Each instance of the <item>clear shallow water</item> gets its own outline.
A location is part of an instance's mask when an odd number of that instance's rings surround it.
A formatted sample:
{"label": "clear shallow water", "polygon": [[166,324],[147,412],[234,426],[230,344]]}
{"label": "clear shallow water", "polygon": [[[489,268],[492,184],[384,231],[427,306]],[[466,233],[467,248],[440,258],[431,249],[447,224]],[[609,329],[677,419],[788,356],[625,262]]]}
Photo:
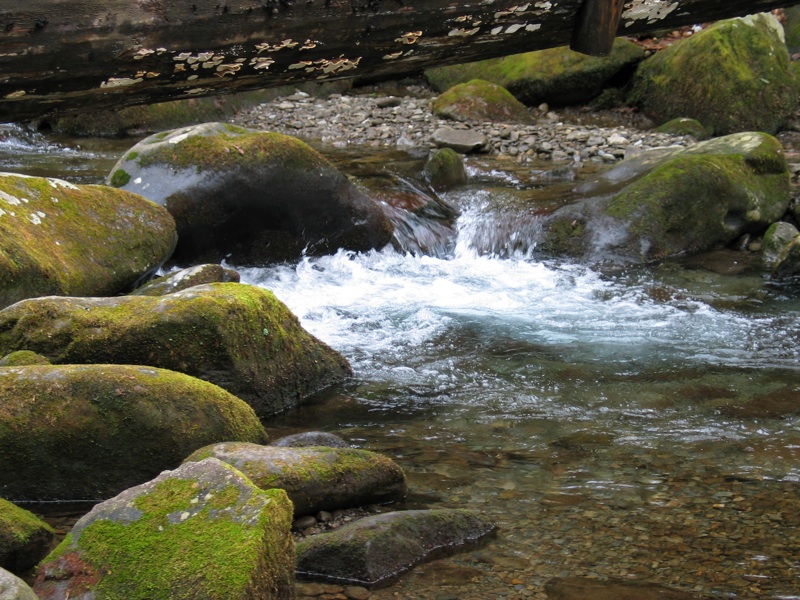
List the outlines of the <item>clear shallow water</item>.
{"label": "clear shallow water", "polygon": [[[800,308],[797,293],[771,286],[757,270],[748,269],[744,255],[718,255],[611,274],[579,265],[538,261],[532,248],[538,213],[557,204],[580,174],[538,168],[521,173],[506,163],[472,159],[470,186],[446,197],[461,210],[453,239],[436,247],[436,256],[384,251],[306,259],[295,265],[242,270],[243,280],[270,289],[295,312],[309,331],[344,354],[355,368],[355,379],[266,424],[273,436],[313,429],[337,432],[353,444],[393,456],[407,471],[411,491],[408,506],[470,507],[492,516],[500,527],[499,537],[486,548],[420,568],[374,598],[544,598],[543,585],[550,577],[570,575],[646,580],[725,597],[792,598],[800,587],[800,385],[798,375]],[[11,128],[0,141],[0,169],[98,184],[131,141],[57,140]],[[336,160],[360,178],[392,173],[405,178],[420,166],[420,158],[370,150],[366,159],[350,151]]]}

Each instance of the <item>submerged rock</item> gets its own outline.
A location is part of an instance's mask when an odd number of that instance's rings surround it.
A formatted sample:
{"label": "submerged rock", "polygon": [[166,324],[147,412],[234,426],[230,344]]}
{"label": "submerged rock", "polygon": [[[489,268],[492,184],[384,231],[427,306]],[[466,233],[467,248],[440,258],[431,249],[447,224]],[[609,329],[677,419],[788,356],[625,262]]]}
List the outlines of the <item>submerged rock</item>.
{"label": "submerged rock", "polygon": [[21,579],[4,569],[0,568],[0,600],[38,600],[37,596],[29,586]]}
{"label": "submerged rock", "polygon": [[151,281],[133,291],[131,295],[161,296],[204,284],[213,283],[237,283],[241,280],[239,273],[232,269],[225,268],[217,264],[203,264],[169,273]]}
{"label": "submerged rock", "polygon": [[645,581],[603,580],[575,577],[560,577],[549,579],[545,585],[545,591],[549,600],[584,600],[588,598],[595,600],[697,600],[698,595],[692,592],[687,592]]}
{"label": "submerged rock", "polygon": [[130,489],[94,507],[91,512],[79,520],[65,539],[39,567],[34,589],[40,599],[90,598],[215,600],[294,599],[294,544],[290,533],[291,504],[282,490],[260,490],[234,469],[213,458],[201,462],[185,464],[173,471],[166,471],[151,481]]}
{"label": "submerged rock", "polygon": [[361,585],[371,587],[386,585],[416,565],[427,560],[453,554],[495,532],[495,526],[473,511],[449,509],[391,512],[365,518],[331,532],[315,535],[297,542],[297,574],[299,578]]}
{"label": "submerged rock", "polygon": [[576,187],[574,191],[585,199],[559,209],[542,220],[542,236],[537,248],[542,252],[592,261],[651,262],[674,256],[702,251],[731,243],[745,233],[759,234],[784,215],[790,199],[790,176],[780,143],[769,135],[758,133],[741,133],[699,143],[687,149],[670,149],[649,152],[624,161],[594,180]]}
{"label": "submerged rock", "polygon": [[519,100],[529,106],[536,106],[543,102],[556,106],[562,106],[587,102],[597,96],[620,72],[630,68],[644,58],[644,51],[634,43],[624,38],[617,38],[609,57],[592,57],[561,47],[427,70],[424,74],[434,88],[441,91],[476,78],[489,81],[505,88]]}
{"label": "submerged rock", "polygon": [[234,283],[213,283],[162,296],[131,296],[112,298],[70,298],[50,297],[27,300],[0,311],[0,354],[22,349],[36,351],[57,364],[103,363],[149,365],[188,374],[216,384],[249,403],[260,416],[269,416],[294,406],[304,397],[351,375],[350,367],[342,356],[306,332],[292,313],[269,291],[253,286]]}
{"label": "submerged rock", "polygon": [[340,248],[359,251],[381,248],[389,242],[393,230],[378,204],[367,197],[321,155],[298,139],[280,134],[246,129],[223,123],[205,124],[163,132],[142,140],[120,159],[108,177],[108,184],[141,194],[168,209],[177,223],[178,243],[172,261],[176,263],[217,262],[224,258],[234,265],[261,265],[273,261],[298,260],[303,254],[318,255],[333,253]]}
{"label": "submerged rock", "polygon": [[[28,511],[0,498],[0,567],[15,573],[21,573],[35,566],[48,552],[55,533],[50,526]],[[5,597],[0,592],[0,599]]]}
{"label": "submerged rock", "polygon": [[389,458],[369,451],[347,448],[312,447],[304,448],[290,448],[231,442],[215,444],[199,449],[185,460],[198,461],[212,456],[237,468],[250,478],[256,485],[264,489],[277,487],[285,490],[294,504],[295,516],[314,514],[322,510],[329,511],[372,504],[393,502],[403,499],[407,491],[405,475],[400,467]]}
{"label": "submerged rock", "polygon": [[210,443],[226,440],[266,442],[266,432],[251,408],[242,401],[214,385],[179,373],[142,366],[110,365],[0,367],[0,462],[3,466],[0,482],[0,495],[15,501],[75,500],[86,501],[107,498],[130,486],[145,482],[166,468],[173,468],[194,450]]}
{"label": "submerged rock", "polygon": [[176,243],[175,223],[167,211],[135,194],[98,185],[78,186],[58,179],[33,177],[0,172],[0,308],[23,299],[46,295],[111,295],[129,292],[140,281],[145,280],[168,259]]}
{"label": "submerged rock", "polygon": [[658,124],[680,117],[696,118],[717,136],[744,131],[759,131],[774,133],[785,123],[798,103],[798,84],[784,40],[782,26],[772,14],[759,14],[722,21],[657,53],[641,63],[635,75],[629,101],[637,103],[645,113]]}
{"label": "submerged rock", "polygon": [[478,79],[474,79],[468,82],[456,85],[444,92],[434,100],[432,106],[433,113],[436,117],[458,121],[486,121],[510,123],[529,123],[532,119],[525,106],[503,87],[490,82]]}

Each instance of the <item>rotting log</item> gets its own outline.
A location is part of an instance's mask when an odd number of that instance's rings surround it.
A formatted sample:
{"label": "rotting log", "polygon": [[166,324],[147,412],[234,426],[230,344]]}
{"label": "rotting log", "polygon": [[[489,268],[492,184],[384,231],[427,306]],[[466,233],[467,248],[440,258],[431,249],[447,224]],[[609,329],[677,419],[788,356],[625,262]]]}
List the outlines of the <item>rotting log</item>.
{"label": "rotting log", "polygon": [[[478,0],[463,2],[451,0],[2,0],[0,7],[0,122],[33,120],[56,115],[284,85],[302,81],[363,77],[392,77],[417,72],[426,67],[469,61],[569,44],[587,51],[603,51],[616,26],[613,21],[620,10],[618,33],[624,35],[700,23],[793,5],[799,0],[629,0],[620,7],[620,0]],[[594,25],[604,32],[585,44],[573,39],[573,31],[591,31]]]}

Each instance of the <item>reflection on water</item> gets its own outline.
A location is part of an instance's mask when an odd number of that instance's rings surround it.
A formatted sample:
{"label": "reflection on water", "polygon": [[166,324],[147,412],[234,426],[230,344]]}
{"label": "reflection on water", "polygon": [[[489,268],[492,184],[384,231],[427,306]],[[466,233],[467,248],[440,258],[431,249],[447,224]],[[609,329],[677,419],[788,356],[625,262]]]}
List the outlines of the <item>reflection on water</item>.
{"label": "reflection on water", "polygon": [[[537,216],[558,206],[584,174],[540,165],[523,169],[506,161],[470,159],[471,186],[444,195],[460,212],[455,225],[441,218],[441,244],[417,236],[420,220],[409,226],[405,243],[418,245],[411,255],[392,250],[306,259],[296,265],[242,270],[243,280],[269,288],[294,311],[308,330],[344,354],[357,372],[353,380],[266,424],[274,436],[312,429],[336,432],[355,445],[391,455],[406,469],[411,489],[408,506],[472,507],[494,517],[501,533],[489,547],[420,568],[372,598],[544,598],[543,583],[554,576],[642,579],[725,598],[793,598],[800,586],[800,388],[798,381],[800,303],[791,291],[772,287],[742,255],[719,255],[608,274],[579,265],[540,261],[534,256]],[[0,168],[98,183],[129,144],[62,143],[7,128],[0,142]],[[376,190],[385,190],[387,181],[404,182],[400,201],[407,208],[429,193],[409,183],[425,157],[376,152],[354,156],[352,150],[333,158]],[[421,250],[436,247],[434,257]]]}

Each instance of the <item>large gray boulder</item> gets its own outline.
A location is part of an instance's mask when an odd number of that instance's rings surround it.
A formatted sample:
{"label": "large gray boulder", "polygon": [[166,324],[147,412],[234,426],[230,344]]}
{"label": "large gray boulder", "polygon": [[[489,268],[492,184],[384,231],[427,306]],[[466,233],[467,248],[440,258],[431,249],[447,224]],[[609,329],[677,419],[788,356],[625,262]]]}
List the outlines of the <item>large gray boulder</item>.
{"label": "large gray boulder", "polygon": [[261,265],[268,262],[299,259],[303,254],[316,255],[332,253],[340,248],[361,251],[382,247],[391,240],[392,227],[379,205],[366,196],[320,154],[298,139],[280,134],[246,129],[223,123],[207,123],[160,133],[142,140],[121,158],[112,170],[107,180],[110,185],[140,194],[165,207],[175,218],[179,238],[173,259],[175,263],[219,262],[223,258],[235,265]]}
{"label": "large gray boulder", "polygon": [[37,596],[29,586],[21,579],[4,569],[0,568],[0,600],[38,600]]}
{"label": "large gray boulder", "polygon": [[0,368],[0,495],[14,501],[89,501],[107,498],[130,486],[146,481],[165,469],[176,467],[190,453],[210,443],[227,440],[266,442],[266,433],[252,409],[242,401],[214,385],[179,373],[142,366],[114,365],[37,365]]}
{"label": "large gray boulder", "polygon": [[93,598],[196,600],[252,600],[266,598],[278,600],[294,598],[294,544],[291,534],[291,504],[282,490],[260,490],[236,470],[214,459],[185,464],[100,504],[78,521],[65,540],[42,562],[33,588],[40,599]]}
{"label": "large gray boulder", "polygon": [[146,280],[168,259],[176,243],[175,223],[169,213],[161,207],[133,193],[97,185],[78,186],[59,179],[32,177],[0,172],[0,308],[22,299],[46,295],[112,295],[130,292],[139,281]]}
{"label": "large gray boulder", "polygon": [[277,487],[285,490],[294,504],[295,516],[303,516],[320,512],[402,500],[406,495],[407,487],[405,476],[401,468],[392,460],[379,454],[360,449],[321,447],[286,447],[266,446],[248,443],[226,442],[211,445],[200,449],[187,458],[187,462],[213,457],[232,465],[250,478],[254,484],[264,489]]}
{"label": "large gray boulder", "polygon": [[478,542],[495,531],[495,526],[473,511],[453,509],[435,509],[391,512],[365,518],[332,531],[305,538],[297,543],[297,576],[302,579],[329,581],[375,587],[389,584],[400,575],[425,560],[453,554]]}
{"label": "large gray boulder", "polygon": [[680,117],[695,118],[716,136],[745,131],[759,131],[774,133],[786,122],[798,103],[798,82],[793,70],[780,23],[771,13],[722,21],[657,53],[640,64],[635,75],[629,101],[638,104],[643,111],[658,124]]}
{"label": "large gray boulder", "polygon": [[269,416],[295,406],[304,397],[349,376],[352,370],[342,356],[306,332],[292,313],[270,292],[259,287],[235,283],[212,283],[161,296],[131,296],[112,298],[71,298],[49,297],[26,300],[0,311],[0,356],[16,350],[31,350],[46,357],[54,364],[102,363],[148,365],[185,373],[216,384],[249,403],[260,416]]}
{"label": "large gray boulder", "polygon": [[671,149],[649,152],[623,161],[596,179],[577,187],[575,191],[582,199],[556,211],[542,220],[542,231],[537,250],[552,255],[574,257],[589,261],[650,262],[673,256],[702,251],[730,243],[746,233],[762,234],[769,225],[782,217],[790,200],[790,176],[780,143],[769,135],[758,133],[741,133],[700,143],[685,149]]}

